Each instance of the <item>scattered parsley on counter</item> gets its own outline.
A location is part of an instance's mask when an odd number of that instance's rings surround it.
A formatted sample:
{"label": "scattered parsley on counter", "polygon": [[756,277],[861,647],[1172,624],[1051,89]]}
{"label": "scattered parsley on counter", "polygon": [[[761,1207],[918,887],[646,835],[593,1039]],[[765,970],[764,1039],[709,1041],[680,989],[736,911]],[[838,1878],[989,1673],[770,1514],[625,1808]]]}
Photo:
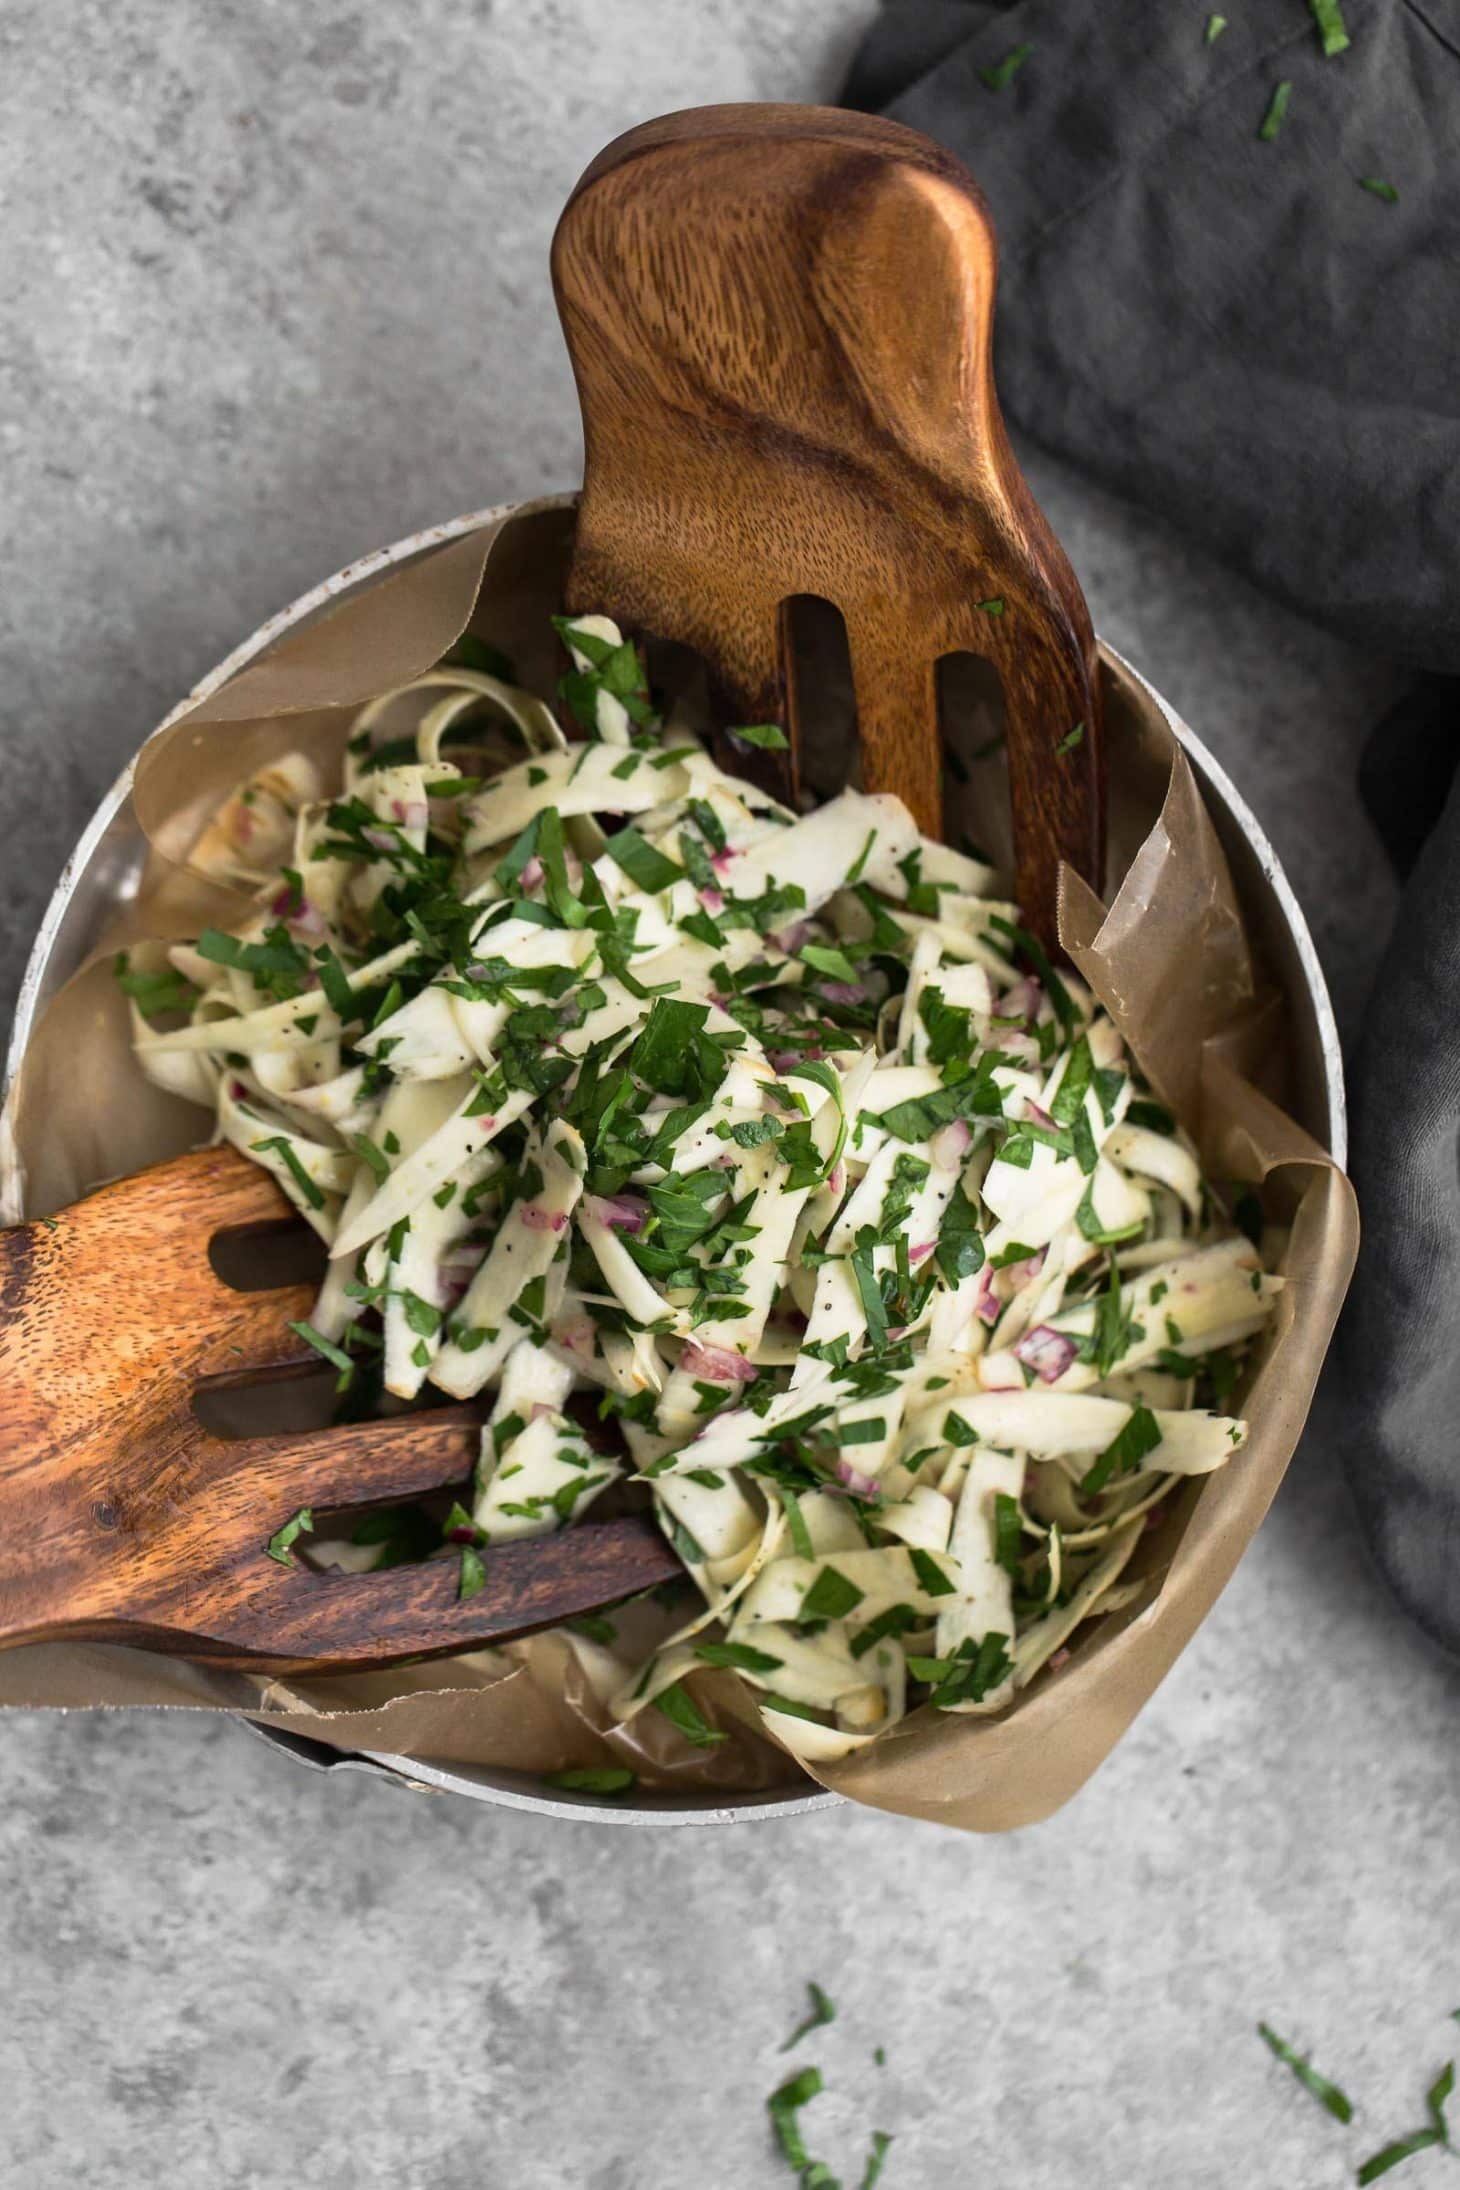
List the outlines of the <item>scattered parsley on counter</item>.
{"label": "scattered parsley on counter", "polygon": [[1370,2157],[1359,2169],[1356,2179],[1361,2186],[1375,2182],[1405,2160],[1425,2150],[1440,2147],[1452,2150],[1444,2106],[1453,2092],[1455,2081],[1455,2066],[1452,2061],[1444,2068],[1426,2093],[1426,2104],[1430,2119],[1426,2127],[1387,2145]]}
{"label": "scattered parsley on counter", "polygon": [[1317,28],[1325,57],[1333,57],[1348,49],[1352,42],[1347,32],[1339,0],[1309,0],[1309,7]]}
{"label": "scattered parsley on counter", "polygon": [[871,2144],[859,2190],[872,2190],[881,2175],[888,2150],[892,2141],[892,2134],[874,2129],[871,2139]]}
{"label": "scattered parsley on counter", "polygon": [[782,2053],[793,2048],[812,2031],[834,2021],[836,2017],[836,2009],[822,1988],[814,1982],[809,1982],[807,1987],[811,2005],[809,2013],[796,2027],[780,2049]]}
{"label": "scattered parsley on counter", "polygon": [[981,68],[978,73],[987,88],[997,93],[1006,89],[1032,52],[1032,46],[1026,43],[1015,47],[997,64]]}
{"label": "scattered parsley on counter", "polygon": [[1215,13],[1208,17],[1205,28],[1204,41],[1208,46],[1214,44],[1228,26],[1228,18]]}
{"label": "scattered parsley on counter", "polygon": [[1295,2077],[1336,2119],[1346,2124],[1351,2121],[1353,2114],[1352,2103],[1344,2092],[1322,2075],[1265,2023],[1260,2022],[1257,2027],[1260,2036],[1277,2058],[1289,2067]]}
{"label": "scattered parsley on counter", "polygon": [[1380,177],[1361,177],[1357,179],[1361,188],[1389,204],[1397,203],[1399,199],[1399,192],[1391,183]]}
{"label": "scattered parsley on counter", "polygon": [[824,2090],[820,2069],[807,2067],[779,2087],[767,2101],[773,2127],[781,2150],[789,2165],[804,2177],[813,2164],[807,2152],[799,2121],[800,2110]]}
{"label": "scattered parsley on counter", "polygon": [[1258,131],[1259,139],[1269,142],[1276,138],[1285,118],[1291,94],[1292,86],[1290,80],[1282,80],[1275,86],[1267,109]]}

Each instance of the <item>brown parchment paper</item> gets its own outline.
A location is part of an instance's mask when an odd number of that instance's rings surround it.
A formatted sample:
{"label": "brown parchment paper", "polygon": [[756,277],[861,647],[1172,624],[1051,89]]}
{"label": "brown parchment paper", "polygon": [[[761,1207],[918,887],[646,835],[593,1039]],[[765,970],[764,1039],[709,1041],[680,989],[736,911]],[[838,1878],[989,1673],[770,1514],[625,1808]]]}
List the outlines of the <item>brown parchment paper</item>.
{"label": "brown parchment paper", "polygon": [[[1145,1585],[1135,1603],[1079,1632],[1071,1659],[996,1719],[960,1718],[922,1710],[856,1757],[813,1775],[860,1802],[975,1830],[1004,1830],[1039,1819],[1070,1798],[1113,1746],[1209,1610],[1268,1507],[1298,1437],[1357,1249],[1353,1192],[1319,1145],[1280,1105],[1303,1086],[1313,1018],[1271,898],[1254,870],[1239,890],[1190,766],[1148,691],[1121,663],[1105,662],[1112,773],[1109,909],[1068,873],[1061,911],[1062,940],[1154,1082],[1196,1136],[1210,1175],[1264,1183],[1269,1209],[1292,1227],[1282,1268],[1290,1281],[1245,1403],[1252,1439],[1234,1463],[1173,1499],[1129,1570]],[[21,1169],[25,1215],[49,1214],[103,1179],[189,1147],[207,1127],[198,1110],[151,1088],[132,1059],[125,1005],[109,973],[112,952],[141,935],[177,937],[241,916],[247,901],[188,869],[188,851],[207,818],[237,781],[283,752],[302,748],[329,764],[357,707],[431,666],[467,626],[512,654],[522,681],[546,691],[556,670],[549,616],[560,602],[572,508],[558,500],[525,507],[377,578],[300,626],[147,743],[136,764],[133,802],[151,847],[136,895],[96,938],[97,954],[54,998],[37,1026],[0,1121]],[[164,1706],[232,1711],[337,1748],[531,1773],[616,1760],[632,1764],[646,1787],[729,1793],[805,1786],[807,1774],[762,1731],[742,1685],[727,1673],[692,1676],[700,1708],[731,1737],[713,1750],[692,1750],[658,1713],[615,1726],[587,1668],[560,1635],[383,1674],[271,1681],[106,1645],[41,1645],[0,1653],[0,1707]],[[999,784],[975,770],[974,794],[998,802]],[[1305,1097],[1314,1116],[1311,1056]]]}

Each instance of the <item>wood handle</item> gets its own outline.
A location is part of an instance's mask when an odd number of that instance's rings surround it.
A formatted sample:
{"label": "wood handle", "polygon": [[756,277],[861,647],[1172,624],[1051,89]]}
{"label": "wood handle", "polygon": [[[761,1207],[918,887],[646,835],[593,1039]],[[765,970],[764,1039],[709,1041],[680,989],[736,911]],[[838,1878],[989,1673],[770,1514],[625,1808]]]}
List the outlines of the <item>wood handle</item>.
{"label": "wood handle", "polygon": [[320,1430],[224,1439],[205,1431],[192,1409],[197,1386],[234,1383],[300,1359],[286,1318],[309,1313],[314,1287],[238,1292],[213,1268],[209,1245],[224,1233],[275,1225],[288,1206],[268,1175],[230,1147],[209,1147],[108,1185],[55,1217],[0,1232],[0,1646],[73,1638],[111,1640],[270,1670],[378,1665],[528,1632],[677,1577],[681,1563],[650,1518],[634,1515],[487,1552],[485,1588],[462,1600],[455,1557],[358,1576],[323,1574],[269,1557],[268,1542],[301,1507],[335,1509],[410,1500],[467,1477],[480,1449],[480,1425],[469,1410],[447,1408]]}
{"label": "wood handle", "polygon": [[554,286],[584,415],[585,477],[568,592],[570,609],[608,608],[631,629],[692,645],[707,663],[733,719],[796,721],[781,641],[781,604],[800,593],[831,600],[848,626],[866,787],[899,793],[928,833],[940,833],[942,769],[933,667],[943,655],[968,650],[993,660],[1004,684],[1021,904],[1046,941],[1053,938],[1060,858],[1098,888],[1103,848],[1102,748],[1093,636],[1080,589],[1011,456],[989,364],[997,250],[986,207],[967,171],[932,142],[899,125],[829,109],[753,104],[696,110],[649,123],[616,140],[587,169],[561,219],[553,245]]}

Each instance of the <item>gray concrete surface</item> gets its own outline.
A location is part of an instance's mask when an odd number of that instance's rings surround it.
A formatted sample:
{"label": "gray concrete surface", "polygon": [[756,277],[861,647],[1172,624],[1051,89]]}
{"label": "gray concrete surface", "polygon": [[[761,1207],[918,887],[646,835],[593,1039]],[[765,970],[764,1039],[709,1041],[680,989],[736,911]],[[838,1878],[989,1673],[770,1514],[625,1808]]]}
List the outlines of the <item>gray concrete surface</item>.
{"label": "gray concrete surface", "polygon": [[[763,2110],[807,1978],[829,1988],[840,2019],[804,2048],[833,2086],[808,2117],[813,2148],[855,2185],[869,2127],[896,2132],[884,2190],[1294,2190],[1343,2183],[1372,2145],[1421,2121],[1424,2084],[1460,2041],[1455,1919],[1458,1682],[1396,1618],[1365,1563],[1335,1466],[1343,1409],[1331,1389],[1268,1526],[1194,1647],[1102,1775],[1059,1819],[991,1843],[849,1811],[729,1832],[602,1833],[300,1772],[226,1724],[167,1717],[8,1717],[0,1727],[0,2180],[21,2190],[288,2186],[400,2190],[758,2190],[790,2179],[767,2143]],[[99,793],[160,713],[263,615],[357,553],[449,512],[574,479],[577,429],[543,266],[556,205],[594,149],[643,114],[704,99],[828,94],[868,7],[863,0],[427,0],[355,10],[298,0],[10,0],[0,19],[0,425],[5,444],[0,620],[0,973],[7,1001],[62,856]],[[1032,479],[1084,578],[1100,625],[1183,708],[1251,796],[1309,909],[1346,1027],[1354,1029],[1393,897],[1351,790],[1351,760],[1395,677],[1281,614],[1147,518],[1035,456]],[[1269,2059],[1252,2033],[1260,2015],[1308,2047],[1357,2098],[1361,2120],[1343,2132]],[[1411,2190],[1447,2179],[1444,2155],[1424,2156],[1399,2178]]]}

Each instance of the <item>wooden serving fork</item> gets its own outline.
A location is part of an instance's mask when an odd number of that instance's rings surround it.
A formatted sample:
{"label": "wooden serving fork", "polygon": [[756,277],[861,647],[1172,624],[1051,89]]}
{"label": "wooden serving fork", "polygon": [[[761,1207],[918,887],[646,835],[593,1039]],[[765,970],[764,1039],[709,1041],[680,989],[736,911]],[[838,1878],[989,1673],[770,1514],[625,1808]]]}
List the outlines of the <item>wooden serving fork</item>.
{"label": "wooden serving fork", "polygon": [[567,597],[571,612],[607,609],[632,633],[687,644],[703,658],[729,722],[786,724],[788,756],[742,755],[729,764],[795,801],[804,709],[789,645],[788,605],[808,594],[830,602],[845,618],[866,789],[898,793],[926,834],[940,835],[942,773],[937,663],[968,652],[993,661],[1003,686],[1019,901],[1028,925],[1053,948],[1061,858],[1099,890],[1103,857],[1103,779],[1099,689],[1091,624],[1076,579],[1034,502],[1005,439],[990,369],[997,246],[986,208],[970,176],[947,152],[903,126],[827,108],[730,104],[672,115],[627,132],[591,162],[562,216],[553,245],[554,286],[583,412],[587,460]]}
{"label": "wooden serving fork", "polygon": [[681,1564],[648,1516],[629,1516],[484,1550],[485,1587],[463,1600],[454,1556],[362,1575],[319,1571],[267,1547],[300,1507],[344,1508],[418,1496],[466,1477],[478,1454],[479,1422],[457,1407],[314,1431],[225,1439],[205,1429],[193,1409],[198,1396],[302,1364],[289,1320],[308,1317],[314,1286],[235,1290],[216,1273],[210,1249],[288,1218],[288,1203],[267,1174],[230,1147],[215,1145],[106,1186],[56,1216],[0,1232],[0,1643],[99,1638],[270,1672],[356,1669],[505,1640],[603,1606],[680,1574]]}

